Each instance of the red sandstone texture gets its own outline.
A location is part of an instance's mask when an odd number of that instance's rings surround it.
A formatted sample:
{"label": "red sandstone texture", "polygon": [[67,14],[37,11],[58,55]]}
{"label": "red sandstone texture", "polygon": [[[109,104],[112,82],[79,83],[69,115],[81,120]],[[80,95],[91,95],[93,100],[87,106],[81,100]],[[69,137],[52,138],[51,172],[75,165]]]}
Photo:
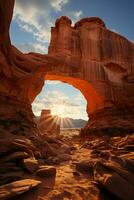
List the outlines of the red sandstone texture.
{"label": "red sandstone texture", "polygon": [[[5,102],[4,98],[8,98],[12,101],[25,107],[30,106],[34,99],[40,92],[44,84],[44,80],[60,80],[72,85],[80,90],[87,100],[87,112],[90,118],[90,121],[86,127],[88,129],[97,130],[111,128],[133,130],[134,128],[134,79],[134,44],[122,36],[107,29],[103,21],[96,17],[82,19],[73,26],[71,26],[71,20],[64,16],[56,20],[55,27],[52,27],[51,32],[51,41],[49,47],[49,51],[47,55],[43,55],[36,53],[32,53],[24,54],[11,45],[9,34],[9,28],[13,10],[14,1],[5,0],[0,3],[1,11],[0,9],[1,22],[0,31],[1,35],[0,44],[0,54],[1,58],[0,73],[0,101]],[[21,107],[20,107],[20,112],[24,113]],[[1,116],[4,110],[0,110]],[[13,105],[10,105],[12,111]]]}
{"label": "red sandstone texture", "polygon": [[[134,132],[134,44],[122,36],[107,29],[104,23],[101,19],[95,17],[82,19],[73,26],[70,19],[64,16],[58,19],[51,31],[51,40],[48,54],[44,55],[33,53],[24,54],[11,44],[9,33],[9,28],[13,12],[14,0],[1,0],[0,3],[0,186],[0,199],[16,198],[16,196],[30,190],[43,182],[44,184],[39,193],[31,193],[18,198],[28,200],[32,197],[37,200],[41,194],[43,199],[58,199],[64,197],[76,200],[81,199],[115,199],[115,197],[124,200],[129,200],[133,198],[134,175],[133,171],[134,165],[134,136],[118,137],[113,137],[114,134],[120,134]],[[79,89],[85,97],[87,101],[87,110],[90,120],[80,134],[90,133],[91,140],[85,144],[90,151],[81,150],[86,147],[79,147],[72,144],[73,140],[67,140],[41,135],[36,125],[31,107],[31,103],[40,92],[44,84],[44,80],[60,80],[70,84]],[[81,151],[84,158],[88,158],[88,163],[78,163],[76,169],[80,170],[84,170],[88,167],[90,179],[82,178],[78,171],[71,171],[70,166],[59,166],[57,178],[57,182],[55,185],[56,168],[52,166],[48,166],[45,164],[59,164],[64,161],[70,161],[71,166],[81,160]],[[91,182],[93,180],[108,192],[108,198],[101,198],[99,191]],[[53,177],[53,180],[46,184],[43,179],[48,174]],[[75,186],[65,190],[65,180],[68,181],[68,187],[73,179]],[[99,132],[101,138],[96,138],[93,134]],[[49,197],[44,196],[49,194],[48,189],[52,189]],[[43,194],[45,186],[47,190],[47,194]],[[67,180],[65,174],[70,177]],[[87,195],[83,198],[81,194]],[[81,181],[78,186],[78,179]],[[82,190],[80,190],[80,185],[82,185]],[[39,177],[42,179],[38,181]]]}

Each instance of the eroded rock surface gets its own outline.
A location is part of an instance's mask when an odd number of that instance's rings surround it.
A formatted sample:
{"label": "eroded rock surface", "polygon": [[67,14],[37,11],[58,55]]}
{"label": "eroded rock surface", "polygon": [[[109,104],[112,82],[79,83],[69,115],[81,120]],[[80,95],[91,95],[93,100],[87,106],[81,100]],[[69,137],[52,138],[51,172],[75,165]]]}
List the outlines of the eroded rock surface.
{"label": "eroded rock surface", "polygon": [[34,180],[30,179],[26,179],[18,181],[17,181],[1,186],[0,187],[0,199],[3,200],[10,199],[24,193],[37,186],[42,183],[41,182],[41,181]]}
{"label": "eroded rock surface", "polygon": [[[90,168],[93,170],[94,174],[94,179],[97,183],[101,190],[103,189],[108,192],[109,192],[109,198],[111,194],[116,198],[123,199],[121,200],[126,200],[133,199],[134,193],[134,173],[133,169],[134,165],[134,154],[132,150],[131,152],[131,148],[134,147],[134,135],[129,136],[128,134],[127,136],[123,137],[111,137],[95,138],[86,142],[85,143],[82,147],[91,150],[91,156],[89,160],[87,159],[85,163],[87,164],[85,165],[81,162],[76,165],[76,170],[79,170],[80,166],[86,169],[86,173],[88,170],[88,174],[90,174]],[[131,143],[131,147],[128,152],[127,150],[126,152],[126,147],[130,145]],[[81,170],[82,174],[83,173],[85,172]]]}
{"label": "eroded rock surface", "polygon": [[[45,135],[41,135],[36,125],[31,107],[32,102],[42,89],[45,80],[60,80],[70,84],[79,89],[87,100],[87,112],[90,117],[90,120],[82,132],[84,136],[86,133],[94,134],[95,131],[98,135],[104,133],[108,135],[114,135],[133,133],[134,129],[134,44],[122,36],[107,29],[103,21],[98,18],[86,18],[79,21],[72,27],[71,20],[64,16],[58,19],[52,28],[50,45],[48,54],[44,55],[33,53],[24,54],[11,44],[9,33],[9,29],[12,17],[14,4],[14,0],[2,0],[0,3],[0,99],[0,190],[0,198],[5,199],[22,193],[29,190],[41,182],[32,179],[31,181],[30,176],[36,177],[36,171],[40,170],[40,166],[53,163],[57,164],[61,164],[65,162],[72,162],[71,159],[78,162],[79,155],[83,150],[75,148],[76,156],[72,157],[71,141],[67,142],[56,138],[51,138]],[[99,185],[121,199],[130,200],[133,195],[133,165],[134,167],[133,136],[128,136],[124,137],[101,138],[92,138],[92,141],[86,143],[85,146],[90,153],[89,159],[93,161],[90,170],[93,166],[94,178]],[[51,198],[59,199],[63,197],[81,199],[83,194],[87,200],[89,195],[92,199],[99,198],[93,194],[99,194],[99,190],[93,187],[86,178],[80,179],[80,183],[84,185],[81,190],[77,184],[77,179],[73,176],[81,174],[72,170],[68,164],[67,167],[61,165],[59,168],[59,177],[56,188],[57,194],[54,194],[54,189]],[[37,169],[33,169],[32,162],[24,166],[26,159],[32,159],[37,160],[38,164]],[[69,187],[63,191],[66,181],[71,184],[70,180],[74,181],[74,188]],[[129,192],[125,191],[121,194],[121,187],[115,188],[116,181],[124,188],[128,188]],[[65,167],[65,173],[70,178],[66,180],[62,173]],[[105,172],[101,168],[107,168],[107,177],[105,177]],[[29,168],[32,173],[27,173]],[[117,168],[115,163],[119,163]],[[11,191],[6,191],[8,187]],[[54,188],[54,180],[52,186]],[[29,178],[25,180],[24,177]]]}
{"label": "eroded rock surface", "polygon": [[[90,118],[90,120],[85,128],[85,132],[91,131],[105,131],[109,130],[109,133],[117,130],[117,132],[133,132],[134,128],[134,76],[134,44],[122,36],[107,29],[106,26],[102,20],[96,17],[82,19],[73,26],[71,24],[71,20],[64,16],[56,20],[55,26],[51,29],[51,41],[49,47],[48,55],[43,55],[36,53],[32,53],[24,54],[10,44],[9,29],[13,11],[14,0],[11,1],[7,0],[0,3],[0,15],[1,19],[0,33],[1,31],[0,50],[1,61],[0,70],[0,105],[2,105],[0,109],[0,124],[6,124],[5,120],[11,121],[8,125],[13,133],[17,134],[18,131],[25,135],[27,131],[30,131],[36,133],[33,120],[34,117],[31,110],[31,104],[35,98],[40,92],[44,84],[44,80],[60,80],[70,84],[79,89],[82,93],[87,101],[87,112]],[[6,13],[7,18],[2,15]],[[13,126],[15,122],[17,126]]]}
{"label": "eroded rock surface", "polygon": [[36,172],[37,175],[42,178],[47,178],[54,177],[55,179],[56,173],[56,168],[51,166],[47,166],[45,165],[43,166],[44,165],[40,166],[40,167]]}

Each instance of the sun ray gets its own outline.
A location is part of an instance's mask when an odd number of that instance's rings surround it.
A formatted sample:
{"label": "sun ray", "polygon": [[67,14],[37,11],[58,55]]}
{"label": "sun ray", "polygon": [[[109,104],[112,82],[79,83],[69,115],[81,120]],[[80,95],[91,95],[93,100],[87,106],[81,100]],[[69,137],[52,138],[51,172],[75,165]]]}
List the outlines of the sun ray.
{"label": "sun ray", "polygon": [[73,127],[74,127],[74,125],[70,119],[71,118],[65,118],[66,123],[70,126]]}

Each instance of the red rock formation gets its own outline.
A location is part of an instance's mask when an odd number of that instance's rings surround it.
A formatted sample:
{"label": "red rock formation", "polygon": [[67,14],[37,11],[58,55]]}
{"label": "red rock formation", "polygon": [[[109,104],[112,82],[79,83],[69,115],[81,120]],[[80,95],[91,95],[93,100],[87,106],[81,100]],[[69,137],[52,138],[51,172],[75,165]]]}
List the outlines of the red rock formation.
{"label": "red rock formation", "polygon": [[40,118],[37,123],[39,130],[40,128],[41,134],[49,134],[58,135],[60,132],[60,126],[57,124],[55,119],[56,119],[55,117],[51,115],[51,110],[42,110]]}
{"label": "red rock formation", "polygon": [[16,123],[18,124],[18,128],[14,130],[16,134],[22,134],[26,129],[22,122],[25,121],[31,133],[37,135],[38,131],[34,125],[33,116],[31,109],[31,104],[35,98],[40,92],[44,84],[44,80],[60,80],[70,84],[79,89],[83,94],[87,100],[87,110],[90,120],[86,126],[86,130],[95,130],[116,128],[117,129],[126,129],[130,131],[134,131],[134,44],[132,43],[122,36],[107,29],[104,23],[101,19],[95,17],[82,19],[73,26],[71,26],[71,20],[66,17],[62,17],[56,20],[55,27],[52,27],[51,36],[51,40],[49,48],[49,53],[46,55],[35,53],[24,54],[11,45],[9,35],[9,28],[13,10],[14,0],[6,0],[0,2],[0,57],[0,106],[0,123],[3,129],[3,123],[11,122],[9,128],[10,128]]}
{"label": "red rock formation", "polygon": [[[90,120],[83,131],[86,133],[99,130],[107,133],[130,132],[134,131],[134,44],[118,34],[107,29],[103,21],[98,18],[86,18],[76,23],[75,26],[71,26],[71,20],[66,17],[62,17],[56,21],[55,27],[52,28],[51,39],[49,49],[49,53],[46,55],[35,53],[24,54],[11,45],[9,34],[9,27],[13,12],[14,0],[1,0],[0,3],[0,164],[0,183],[1,187],[0,196],[1,199],[15,196],[24,192],[39,184],[39,181],[23,178],[28,176],[26,163],[33,168],[33,163],[38,168],[38,162],[35,158],[39,159],[58,155],[48,143],[47,138],[43,140],[39,134],[39,130],[34,121],[34,116],[31,108],[31,104],[42,88],[45,80],[60,80],[70,84],[79,89],[83,94],[87,101],[87,110]],[[119,198],[130,199],[134,196],[132,187],[134,182],[131,183],[132,175],[127,173],[132,170],[134,165],[133,160],[133,154],[129,154],[129,150],[133,150],[133,146],[132,139],[127,136],[125,140],[117,139],[118,143],[109,140],[100,142],[98,140],[88,145],[93,148],[92,155],[94,158],[99,156],[107,160],[111,154],[120,155],[120,158],[113,157],[114,162],[121,163],[123,170],[105,163],[96,163],[95,172],[95,179],[99,184]],[[68,160],[68,155],[64,152],[69,149],[59,141],[54,143],[55,149],[60,147],[64,153],[60,159]],[[46,169],[44,168],[39,168],[36,175],[45,176],[48,170],[52,171],[55,177],[55,168]],[[108,175],[106,180],[105,170],[103,174],[103,168],[108,168]],[[115,183],[119,183],[120,187],[115,187]],[[121,156],[125,153],[126,160]],[[7,187],[12,189],[7,193]],[[126,192],[132,188],[131,193]],[[55,139],[51,137],[51,141],[55,141]],[[124,186],[124,194],[121,193]],[[19,182],[19,188],[16,186]],[[99,154],[96,154],[98,149]]]}
{"label": "red rock formation", "polygon": [[134,45],[124,37],[107,29],[103,21],[98,18],[85,18],[76,23],[72,28],[70,20],[66,17],[62,17],[56,21],[55,27],[52,27],[51,38],[51,42],[49,48],[49,55],[64,57],[66,63],[68,64],[61,65],[59,70],[56,68],[44,77],[48,80],[60,80],[68,83],[79,89],[83,94],[87,100],[87,110],[90,120],[85,129],[95,130],[100,129],[106,130],[109,128],[121,129],[132,131],[133,130],[134,104],[134,76],[133,78],[134,70]]}

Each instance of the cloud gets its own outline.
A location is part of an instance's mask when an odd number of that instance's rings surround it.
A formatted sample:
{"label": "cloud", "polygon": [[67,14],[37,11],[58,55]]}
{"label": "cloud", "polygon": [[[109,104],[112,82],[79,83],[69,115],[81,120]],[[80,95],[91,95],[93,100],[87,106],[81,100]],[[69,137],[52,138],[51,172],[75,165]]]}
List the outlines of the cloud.
{"label": "cloud", "polygon": [[[69,11],[63,10],[66,11],[62,13],[62,11],[66,5],[71,1],[69,0],[38,0],[40,1],[34,0],[16,0],[15,3],[14,13],[13,20],[18,23],[19,28],[27,32],[31,33],[32,36],[35,41],[36,45],[34,49],[38,49],[37,50],[37,51],[42,53],[43,45],[47,50],[50,39],[50,29],[54,24],[55,20],[54,15],[56,16],[58,12],[58,15],[63,15],[63,14],[68,16],[72,19],[73,23],[79,19],[82,15],[82,11],[81,10],[75,11]],[[20,48],[20,46],[23,46],[23,50],[27,52],[28,47],[26,47],[26,45],[22,44],[18,45],[17,43],[18,46],[16,47]],[[41,44],[40,45],[40,49],[39,47],[37,48],[37,43]],[[29,42],[28,46],[32,45]],[[25,50],[24,47],[26,48]]]}
{"label": "cloud", "polygon": [[58,85],[59,83],[59,81],[54,81],[50,80],[52,81],[47,81],[47,85]]}
{"label": "cloud", "polygon": [[71,17],[72,23],[72,25],[76,24],[74,23],[80,20],[81,17],[82,19],[83,14],[82,10],[77,10],[79,11],[67,11],[66,14],[70,19]]}
{"label": "cloud", "polygon": [[61,11],[61,10],[65,4],[66,5],[69,1],[70,0],[39,0],[41,1],[33,0],[28,0],[30,1],[24,0],[17,0],[15,4],[14,15],[14,21],[15,19],[19,26],[19,27],[23,29],[28,32],[32,33],[36,40],[40,42],[49,41],[50,39],[50,29],[53,24],[54,21],[51,15],[54,10],[57,11]]}
{"label": "cloud", "polygon": [[82,17],[83,13],[80,9],[79,11],[74,11],[70,12],[70,14],[69,15],[75,19],[75,21],[80,19]]}
{"label": "cloud", "polygon": [[15,19],[19,26],[19,27],[28,32],[32,33],[35,39],[39,42],[49,41],[50,37],[50,28],[52,24],[51,18],[50,15],[50,5],[49,1],[39,0],[41,1],[33,0],[28,0],[30,1],[24,0],[17,0],[15,5],[14,16],[14,21]]}
{"label": "cloud", "polygon": [[34,114],[39,116],[41,112],[42,109],[51,109],[51,111],[53,115],[57,115],[59,112],[60,111],[61,113],[61,107],[64,107],[64,116],[67,117],[78,119],[79,118],[87,119],[86,109],[86,105],[85,100],[81,93],[74,97],[72,103],[72,98],[70,98],[64,93],[60,91],[56,90],[55,91],[51,91],[43,92],[36,98],[32,105],[33,110]]}
{"label": "cloud", "polygon": [[47,48],[43,45],[39,43],[18,43],[20,44],[16,44],[16,45],[21,51],[25,53],[32,52],[36,52],[43,53],[41,54],[47,53]]}
{"label": "cloud", "polygon": [[52,0],[51,3],[51,5],[55,10],[60,11],[61,11],[62,7],[68,3],[69,3],[69,0]]}

